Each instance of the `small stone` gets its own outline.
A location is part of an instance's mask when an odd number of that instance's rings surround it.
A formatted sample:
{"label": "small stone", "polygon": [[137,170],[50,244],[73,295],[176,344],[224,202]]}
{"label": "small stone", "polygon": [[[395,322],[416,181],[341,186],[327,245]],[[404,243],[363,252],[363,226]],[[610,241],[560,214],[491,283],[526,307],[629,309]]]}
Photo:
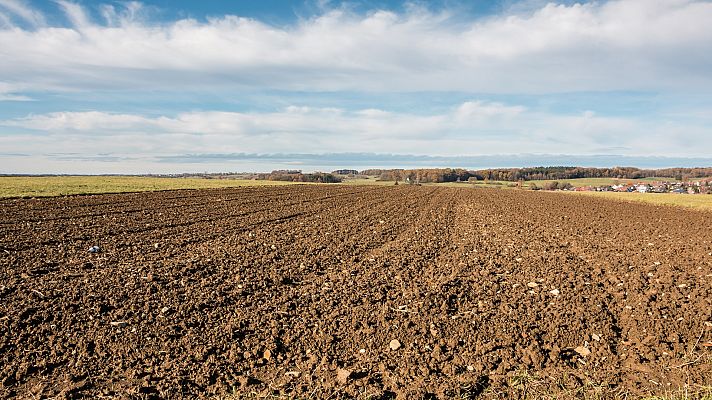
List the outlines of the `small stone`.
{"label": "small stone", "polygon": [[300,372],[298,371],[289,371],[285,373],[285,377],[286,376],[294,377],[295,378],[300,376]]}
{"label": "small stone", "polygon": [[397,350],[401,347],[401,343],[396,339],[393,339],[389,344],[389,348],[393,351]]}
{"label": "small stone", "polygon": [[265,350],[263,354],[263,358],[267,360],[270,360],[272,355],[272,352],[269,350]]}
{"label": "small stone", "polygon": [[579,346],[574,349],[574,351],[583,357],[585,357],[591,354],[591,351],[587,348],[583,346]]}
{"label": "small stone", "polygon": [[161,310],[161,313],[165,314],[166,313],[170,310],[170,308],[166,306],[167,307],[163,307]]}
{"label": "small stone", "polygon": [[679,284],[681,285],[677,285],[677,287],[682,289],[687,287],[687,285],[685,284]]}
{"label": "small stone", "polygon": [[123,321],[113,321],[109,323],[111,324],[110,325],[115,327],[122,328],[127,326],[128,324],[127,322]]}
{"label": "small stone", "polygon": [[98,246],[91,246],[88,251],[91,253],[97,253],[101,251],[101,248]]}
{"label": "small stone", "polygon": [[515,259],[516,262],[521,262],[522,260],[522,258],[518,257],[516,258]]}
{"label": "small stone", "polygon": [[474,367],[470,365],[467,366],[467,371],[471,371],[470,372],[474,371]]}
{"label": "small stone", "polygon": [[161,246],[160,245],[159,243],[155,243],[154,246],[155,249],[157,249]]}
{"label": "small stone", "polygon": [[592,339],[596,341],[600,341],[601,339],[600,335],[594,333],[594,335],[593,333],[591,337],[593,338]]}
{"label": "small stone", "polygon": [[351,376],[352,372],[350,370],[346,369],[339,368],[338,370],[337,368],[337,381],[341,384],[346,384]]}
{"label": "small stone", "polygon": [[527,287],[531,288],[535,288],[539,286],[538,283],[534,282],[529,282],[528,284],[527,282]]}
{"label": "small stone", "polygon": [[361,354],[365,354],[366,353],[366,349],[363,348],[359,350],[360,355]]}
{"label": "small stone", "polygon": [[550,291],[549,292],[549,293],[555,296],[557,296],[561,293],[560,292],[558,289],[554,289]]}
{"label": "small stone", "polygon": [[275,245],[271,245],[271,249],[274,250],[278,249],[277,248]]}

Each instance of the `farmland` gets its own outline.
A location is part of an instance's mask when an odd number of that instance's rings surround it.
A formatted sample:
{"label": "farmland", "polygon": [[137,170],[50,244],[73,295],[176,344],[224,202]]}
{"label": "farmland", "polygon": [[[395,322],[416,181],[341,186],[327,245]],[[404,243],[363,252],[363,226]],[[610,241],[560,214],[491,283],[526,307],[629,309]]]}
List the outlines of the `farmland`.
{"label": "farmland", "polygon": [[630,193],[624,192],[601,192],[586,191],[582,192],[561,192],[570,195],[592,196],[619,201],[636,202],[668,206],[683,207],[704,210],[712,210],[712,195],[694,195],[670,193],[640,193],[634,192]]}
{"label": "farmland", "polygon": [[490,398],[551,395],[567,398],[607,398],[686,393],[694,397],[712,393],[712,213],[545,192],[418,186],[293,185],[0,200],[0,397],[37,397],[230,398],[284,396],[300,398]]}
{"label": "farmland", "polygon": [[[137,176],[27,176],[25,177],[0,177],[0,198],[15,197],[51,197],[55,196],[137,192],[188,189],[225,188],[251,186],[270,186],[296,184],[293,182],[245,179],[231,179],[177,178]],[[615,200],[631,201],[712,210],[712,196],[692,196],[673,194],[640,195],[636,193],[612,193],[582,192],[582,194],[604,197]],[[500,181],[478,181],[473,184],[467,182],[427,183],[426,186],[471,188],[493,188],[512,189],[517,183]],[[604,184],[629,183],[644,183],[657,178],[648,178],[637,180],[617,180],[605,178],[583,178],[563,181],[571,183],[574,187]],[[350,186],[393,186],[394,182],[381,180],[372,176],[367,178],[346,178],[342,184]],[[526,181],[522,188],[529,188],[532,182],[540,187],[551,181]]]}
{"label": "farmland", "polygon": [[186,189],[220,188],[244,186],[258,186],[287,184],[287,182],[280,182],[237,179],[172,178],[166,177],[132,176],[1,176],[0,181],[0,198],[9,197],[47,197],[65,195],[134,192]]}
{"label": "farmland", "polygon": [[[113,193],[189,189],[221,188],[251,186],[262,186],[291,184],[293,182],[246,179],[214,179],[175,177],[137,176],[0,176],[0,198],[7,197],[47,197],[64,195]],[[591,178],[560,180],[560,183],[570,182],[574,187],[595,185],[596,186],[621,183],[645,183],[653,181],[658,178],[631,179]],[[499,187],[503,188],[516,186],[516,182],[496,181],[477,181],[473,183],[463,182],[455,182],[428,185],[435,185],[461,187],[465,185],[477,187]],[[367,178],[346,178],[343,184],[353,186],[373,185],[380,186],[390,186],[396,182],[390,181],[382,181],[373,175]],[[553,181],[542,180],[540,181],[525,181],[522,186],[527,189],[533,184],[542,187]]]}

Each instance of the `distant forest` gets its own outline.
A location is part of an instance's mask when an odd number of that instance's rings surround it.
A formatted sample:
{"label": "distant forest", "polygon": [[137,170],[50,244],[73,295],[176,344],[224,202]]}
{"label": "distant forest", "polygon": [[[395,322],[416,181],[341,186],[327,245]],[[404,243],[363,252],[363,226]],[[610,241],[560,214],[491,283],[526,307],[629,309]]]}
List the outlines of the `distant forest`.
{"label": "distant forest", "polygon": [[512,182],[532,180],[558,180],[584,178],[607,178],[634,179],[655,177],[685,180],[707,177],[712,177],[712,168],[677,168],[655,169],[642,169],[631,167],[595,168],[557,166],[553,167],[543,167],[477,170],[455,169],[370,169],[361,171],[362,175],[378,176],[381,180],[392,181],[406,181],[426,183],[435,182],[447,182],[477,180],[511,181]]}
{"label": "distant forest", "polygon": [[335,175],[328,173],[314,172],[316,173],[308,173],[304,174],[301,170],[275,170],[268,174],[258,174],[254,179],[263,180],[296,182],[327,183],[337,183],[341,182],[341,178]]}

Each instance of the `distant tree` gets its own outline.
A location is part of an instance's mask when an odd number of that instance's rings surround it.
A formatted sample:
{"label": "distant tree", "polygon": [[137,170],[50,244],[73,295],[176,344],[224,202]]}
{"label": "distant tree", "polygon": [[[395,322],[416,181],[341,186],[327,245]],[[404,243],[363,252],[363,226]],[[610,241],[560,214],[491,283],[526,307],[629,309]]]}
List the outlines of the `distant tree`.
{"label": "distant tree", "polygon": [[557,190],[559,187],[559,182],[557,181],[553,181],[545,184],[544,187],[545,190]]}

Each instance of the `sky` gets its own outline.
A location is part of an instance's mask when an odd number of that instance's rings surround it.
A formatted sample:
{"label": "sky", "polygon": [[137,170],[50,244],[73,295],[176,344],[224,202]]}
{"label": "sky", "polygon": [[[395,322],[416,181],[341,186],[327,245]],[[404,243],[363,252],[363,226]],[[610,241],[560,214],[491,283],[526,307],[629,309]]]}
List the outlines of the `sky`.
{"label": "sky", "polygon": [[155,173],[259,171],[281,168],[324,170],[342,168],[458,166],[472,168],[556,165],[669,167],[670,166],[712,166],[712,2],[701,0],[629,0],[585,2],[524,0],[478,1],[227,1],[202,2],[167,0],[132,1],[0,0],[0,173]]}

